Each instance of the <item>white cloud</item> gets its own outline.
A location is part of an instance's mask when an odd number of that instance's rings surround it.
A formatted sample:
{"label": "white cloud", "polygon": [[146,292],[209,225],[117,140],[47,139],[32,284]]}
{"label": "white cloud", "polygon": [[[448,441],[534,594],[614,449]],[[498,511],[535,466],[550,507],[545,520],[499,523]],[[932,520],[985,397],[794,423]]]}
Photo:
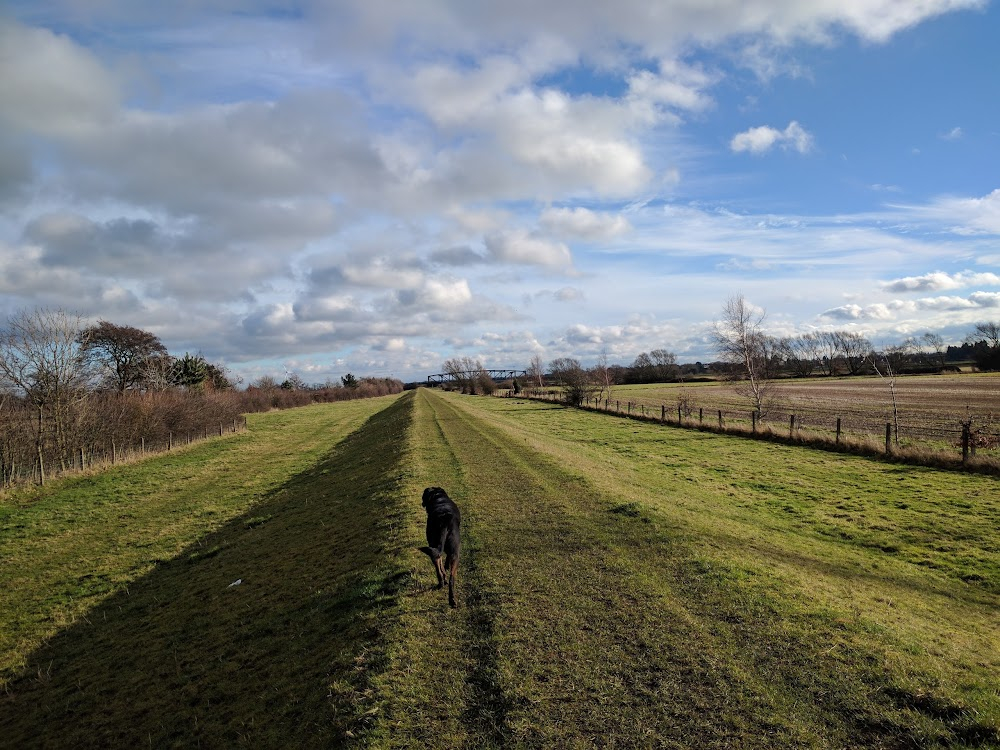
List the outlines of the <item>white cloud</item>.
{"label": "white cloud", "polygon": [[990,308],[995,308],[1000,307],[1000,293],[977,292],[970,295],[969,300],[979,307]]}
{"label": "white cloud", "polygon": [[115,114],[119,105],[119,83],[94,56],[67,37],[39,28],[30,28],[13,21],[0,19],[0,47],[3,51],[3,73],[0,77],[0,122],[32,133],[69,138],[97,135]]}
{"label": "white cloud", "polygon": [[650,106],[662,106],[674,110],[697,112],[704,110],[712,104],[711,98],[705,93],[706,89],[716,81],[716,77],[699,68],[688,66],[674,59],[662,59],[657,72],[646,70],[640,70],[628,77],[628,98],[639,108]]}
{"label": "white cloud", "polygon": [[535,265],[555,269],[566,269],[573,263],[570,250],[564,243],[547,240],[520,230],[510,230],[489,235],[485,239],[485,245],[491,256],[496,262],[516,264]]}
{"label": "white cloud", "polygon": [[914,220],[922,219],[936,223],[943,223],[950,228],[952,232],[962,235],[987,234],[1000,234],[1000,188],[980,198],[942,197],[925,206],[899,206]]}
{"label": "white cloud", "polygon": [[363,260],[350,261],[341,265],[339,269],[344,281],[348,284],[363,287],[394,289],[413,289],[422,285],[425,281],[423,270],[403,260],[384,257],[377,257]]}
{"label": "white cloud", "polygon": [[944,140],[957,140],[961,139],[964,135],[962,128],[956,126],[946,133],[942,134],[940,137]]}
{"label": "white cloud", "polygon": [[956,289],[974,285],[981,285],[1000,286],[1000,275],[992,273],[975,273],[967,271],[955,274],[949,274],[938,271],[915,277],[906,277],[883,283],[882,288],[890,292],[916,292],[939,291]]}
{"label": "white cloud", "polygon": [[813,145],[813,136],[803,129],[797,121],[791,121],[783,131],[767,126],[762,126],[751,128],[734,136],[730,142],[730,149],[736,153],[747,152],[757,155],[765,153],[775,147],[779,147],[785,150],[793,150],[801,154],[805,154],[811,150]]}
{"label": "white cloud", "polygon": [[425,307],[443,309],[451,309],[463,307],[472,300],[472,294],[466,279],[435,279],[426,279],[415,299],[415,303]]}
{"label": "white cloud", "polygon": [[541,215],[540,224],[547,231],[554,234],[588,240],[597,240],[610,239],[627,233],[631,230],[631,226],[625,216],[593,211],[582,207],[574,208],[547,208]]}

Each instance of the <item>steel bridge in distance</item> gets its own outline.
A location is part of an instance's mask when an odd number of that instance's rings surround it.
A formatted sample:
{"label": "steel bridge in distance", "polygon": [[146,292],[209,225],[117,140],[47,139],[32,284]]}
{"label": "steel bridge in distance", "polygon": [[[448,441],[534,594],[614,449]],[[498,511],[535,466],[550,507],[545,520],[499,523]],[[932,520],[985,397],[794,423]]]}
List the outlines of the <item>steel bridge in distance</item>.
{"label": "steel bridge in distance", "polygon": [[428,384],[433,385],[441,384],[451,382],[461,382],[475,377],[484,372],[495,382],[501,382],[509,379],[526,377],[527,373],[526,370],[510,369],[484,369],[484,370],[452,372],[435,374],[426,376]]}

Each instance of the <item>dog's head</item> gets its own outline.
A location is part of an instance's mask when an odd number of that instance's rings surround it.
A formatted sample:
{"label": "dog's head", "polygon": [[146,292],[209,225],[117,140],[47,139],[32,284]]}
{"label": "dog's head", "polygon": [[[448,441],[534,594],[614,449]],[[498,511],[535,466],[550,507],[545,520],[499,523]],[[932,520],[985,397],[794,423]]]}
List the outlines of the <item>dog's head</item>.
{"label": "dog's head", "polygon": [[448,497],[444,489],[437,487],[428,487],[423,491],[422,502],[423,507],[427,508],[436,503],[439,499]]}

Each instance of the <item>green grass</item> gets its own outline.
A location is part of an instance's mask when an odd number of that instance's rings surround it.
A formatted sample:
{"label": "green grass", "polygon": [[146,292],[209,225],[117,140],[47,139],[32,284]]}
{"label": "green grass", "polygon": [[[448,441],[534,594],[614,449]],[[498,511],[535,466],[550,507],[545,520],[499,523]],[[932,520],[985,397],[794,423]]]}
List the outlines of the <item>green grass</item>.
{"label": "green grass", "polygon": [[367,671],[380,659],[371,612],[395,596],[401,570],[393,554],[384,554],[398,527],[397,486],[409,407],[395,398],[313,407],[252,417],[248,433],[86,478],[68,480],[26,497],[5,500],[0,530],[4,580],[2,617],[5,695],[0,694],[0,744],[15,747],[309,746],[336,742],[365,721]]}
{"label": "green grass", "polygon": [[[450,397],[444,402],[485,433],[479,439],[456,432],[449,445],[464,466],[492,472],[467,485],[473,508],[497,508],[489,520],[492,588],[503,593],[496,631],[521,634],[502,644],[499,673],[512,675],[500,693],[512,696],[506,729],[517,745],[552,742],[597,746],[600,728],[619,732],[625,747],[644,741],[628,728],[638,719],[664,746],[821,747],[864,746],[988,746],[1000,742],[1000,705],[996,677],[1000,670],[996,614],[1000,598],[1000,556],[995,541],[1000,511],[996,480],[886,464],[800,448],[680,431],[536,403]],[[473,463],[475,450],[491,456]],[[527,513],[528,524],[509,519]]]}
{"label": "green grass", "polygon": [[[396,399],[293,410],[254,418],[247,433],[0,504],[0,575],[18,576],[17,595],[5,590],[0,612],[7,695],[0,693],[0,744],[86,746],[422,747],[925,748],[1000,746],[1000,638],[1000,560],[997,480],[641,423],[537,402],[469,397],[423,390]],[[450,609],[424,554],[420,490],[443,485],[464,509],[458,609]]]}

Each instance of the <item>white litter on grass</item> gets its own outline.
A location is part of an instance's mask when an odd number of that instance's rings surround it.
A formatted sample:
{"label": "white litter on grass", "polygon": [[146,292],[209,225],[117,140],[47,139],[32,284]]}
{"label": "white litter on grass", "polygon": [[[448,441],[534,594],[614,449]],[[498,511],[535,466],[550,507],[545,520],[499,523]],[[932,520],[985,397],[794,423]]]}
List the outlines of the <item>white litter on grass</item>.
{"label": "white litter on grass", "polygon": [[233,587],[241,585],[242,581],[242,579],[237,579],[237,580],[231,583],[227,588],[233,588]]}

